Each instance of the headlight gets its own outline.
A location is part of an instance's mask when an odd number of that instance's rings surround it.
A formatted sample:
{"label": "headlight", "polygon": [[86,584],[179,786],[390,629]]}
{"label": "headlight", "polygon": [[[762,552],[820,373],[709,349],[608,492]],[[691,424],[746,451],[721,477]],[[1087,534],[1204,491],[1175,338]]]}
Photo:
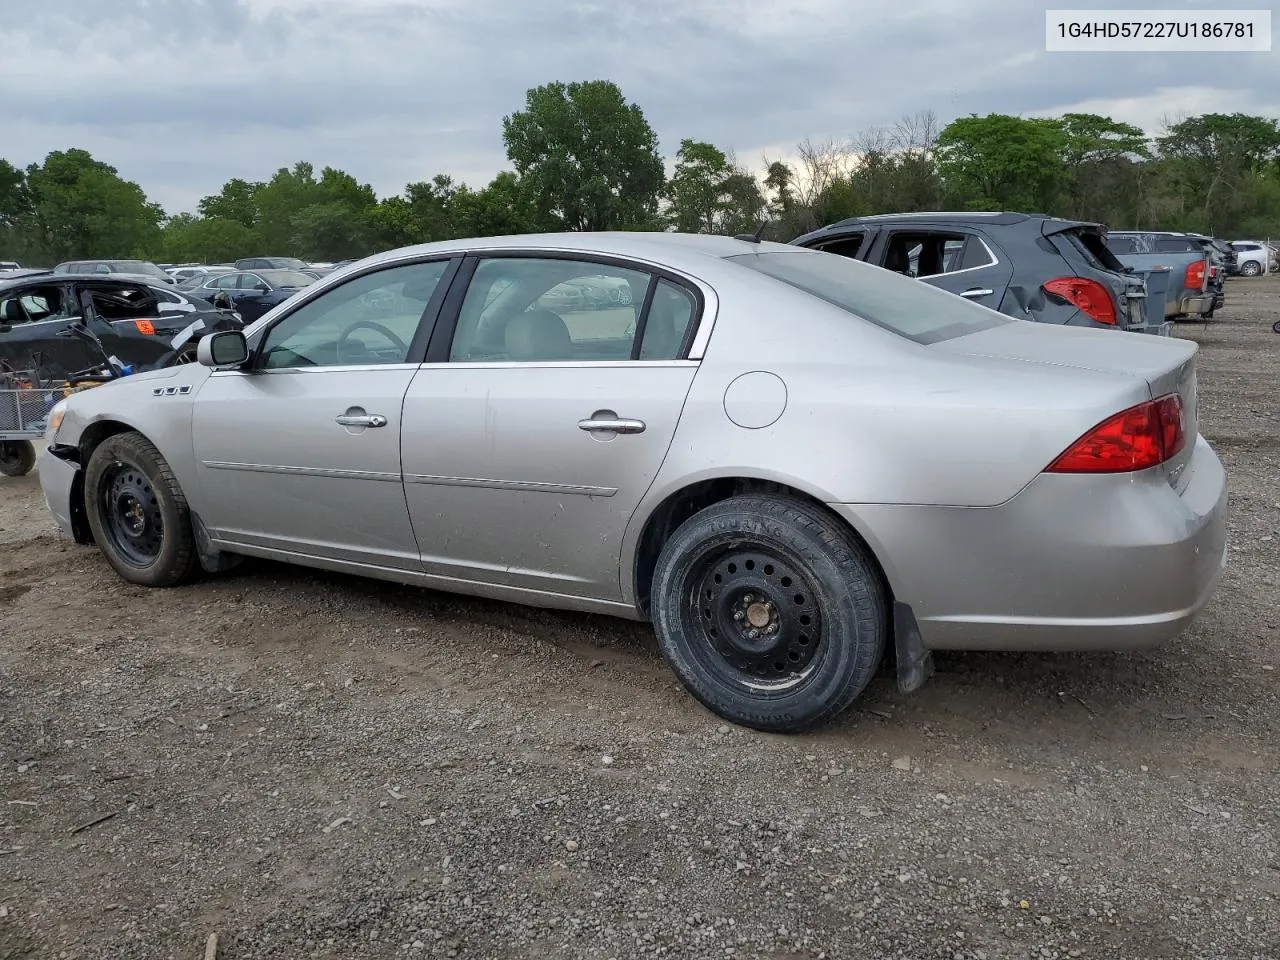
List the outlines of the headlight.
{"label": "headlight", "polygon": [[51,409],[47,419],[45,433],[45,441],[52,442],[56,437],[58,430],[62,424],[65,416],[67,403],[66,398],[57,402]]}

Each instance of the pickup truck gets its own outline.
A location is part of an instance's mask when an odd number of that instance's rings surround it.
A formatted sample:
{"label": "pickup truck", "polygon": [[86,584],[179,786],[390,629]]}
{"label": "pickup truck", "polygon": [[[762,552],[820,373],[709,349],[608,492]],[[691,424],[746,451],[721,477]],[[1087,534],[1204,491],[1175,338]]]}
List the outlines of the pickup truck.
{"label": "pickup truck", "polygon": [[1222,271],[1206,247],[1204,240],[1195,235],[1169,232],[1112,231],[1106,233],[1105,242],[1107,247],[1123,265],[1136,272],[1164,266],[1171,270],[1170,291],[1165,302],[1165,316],[1170,319],[1189,318],[1209,319],[1223,300],[1221,289]]}

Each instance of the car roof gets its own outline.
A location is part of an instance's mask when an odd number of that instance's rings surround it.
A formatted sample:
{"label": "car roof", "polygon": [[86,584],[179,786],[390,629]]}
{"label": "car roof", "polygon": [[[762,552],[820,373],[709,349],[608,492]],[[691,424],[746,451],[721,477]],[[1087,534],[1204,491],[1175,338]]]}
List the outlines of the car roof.
{"label": "car roof", "polygon": [[720,235],[646,231],[589,231],[514,235],[457,239],[420,244],[383,252],[357,262],[364,266],[436,254],[529,249],[625,257],[634,259],[693,263],[706,258],[721,259],[736,255],[763,251],[795,253],[803,249],[791,245],[767,241],[753,242]]}
{"label": "car roof", "polygon": [[56,274],[48,271],[35,274],[23,274],[11,279],[0,274],[0,289],[7,289],[20,285],[39,285],[58,284],[77,281],[110,281],[151,287],[168,292],[173,292],[173,286],[162,281],[153,283],[139,277],[147,275],[109,273],[66,273]]}
{"label": "car roof", "polygon": [[830,224],[831,227],[888,222],[934,221],[943,220],[992,224],[997,225],[1010,225],[1033,220],[1051,220],[1058,219],[1045,214],[1001,211],[919,211],[915,212],[882,214],[848,218]]}

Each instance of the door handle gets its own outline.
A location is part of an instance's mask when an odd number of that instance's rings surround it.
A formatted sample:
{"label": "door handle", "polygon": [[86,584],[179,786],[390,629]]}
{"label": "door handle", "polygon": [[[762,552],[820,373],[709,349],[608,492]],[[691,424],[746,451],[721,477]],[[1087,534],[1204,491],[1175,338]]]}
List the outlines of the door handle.
{"label": "door handle", "polygon": [[960,296],[967,298],[974,298],[993,295],[994,291],[988,288],[972,288],[962,292]]}
{"label": "door handle", "polygon": [[355,415],[351,414],[345,414],[335,417],[335,422],[345,427],[384,427],[389,422],[385,416],[374,414]]}
{"label": "door handle", "polygon": [[630,434],[636,434],[644,432],[646,425],[642,420],[615,417],[609,418],[601,418],[593,417],[578,421],[578,428],[588,432]]}

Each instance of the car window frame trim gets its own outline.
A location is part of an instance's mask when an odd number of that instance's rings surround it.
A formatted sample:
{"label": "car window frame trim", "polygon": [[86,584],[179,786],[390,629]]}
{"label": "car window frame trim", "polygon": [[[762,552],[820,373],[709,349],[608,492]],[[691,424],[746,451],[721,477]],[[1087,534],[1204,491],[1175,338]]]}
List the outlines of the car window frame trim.
{"label": "car window frame trim", "polygon": [[[407,257],[402,260],[378,262],[361,271],[344,276],[340,282],[328,284],[271,318],[268,322],[246,334],[246,338],[250,340],[250,356],[241,372],[255,375],[288,372],[314,372],[357,369],[390,369],[401,366],[419,367],[427,349],[427,343],[439,321],[446,298],[453,288],[463,258],[457,251],[425,256]],[[400,364],[357,364],[263,368],[259,364],[269,332],[297,312],[326,294],[360,278],[395,268],[437,262],[446,261],[445,271],[420,316],[404,362]],[[308,285],[303,291],[310,291],[312,285]]]}
{"label": "car window frame trim", "polygon": [[[468,249],[435,325],[423,365],[499,369],[509,368],[627,366],[642,364],[699,364],[710,336],[710,328],[704,324],[708,317],[708,299],[702,283],[687,275],[666,265],[622,254],[559,248],[502,247]],[[679,357],[666,360],[647,361],[636,359],[614,360],[494,361],[462,362],[450,360],[452,341],[470,283],[481,261],[486,259],[531,259],[575,261],[614,267],[647,274],[650,278],[641,307],[645,311],[650,308],[658,280],[664,279],[690,294],[694,302],[694,313],[681,341]],[[638,311],[632,349],[633,355],[642,337],[647,314]]]}

